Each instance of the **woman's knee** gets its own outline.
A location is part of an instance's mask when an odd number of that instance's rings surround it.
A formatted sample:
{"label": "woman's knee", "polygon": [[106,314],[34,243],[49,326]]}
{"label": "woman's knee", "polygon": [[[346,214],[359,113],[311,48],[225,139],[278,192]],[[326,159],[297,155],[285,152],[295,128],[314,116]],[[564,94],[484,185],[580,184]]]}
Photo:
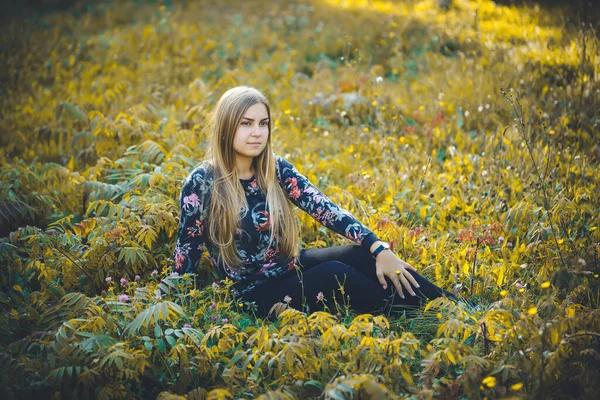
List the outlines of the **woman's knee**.
{"label": "woman's knee", "polygon": [[339,261],[328,261],[317,267],[314,272],[319,275],[313,278],[315,282],[319,285],[337,287],[338,283],[342,284],[348,280],[354,280],[358,278],[360,273],[356,270],[344,263]]}
{"label": "woman's knee", "polygon": [[353,268],[344,263],[340,261],[331,261],[324,263],[321,269],[329,275],[337,275],[352,274],[355,272]]}

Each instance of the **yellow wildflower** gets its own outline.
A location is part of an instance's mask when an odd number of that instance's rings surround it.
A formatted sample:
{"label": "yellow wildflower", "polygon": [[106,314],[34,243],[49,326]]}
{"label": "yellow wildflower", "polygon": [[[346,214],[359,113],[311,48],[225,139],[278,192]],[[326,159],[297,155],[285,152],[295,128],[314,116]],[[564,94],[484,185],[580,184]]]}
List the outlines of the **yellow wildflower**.
{"label": "yellow wildflower", "polygon": [[536,309],[538,308],[534,306],[530,308],[529,309],[527,312],[529,315],[533,315],[537,314],[538,309]]}
{"label": "yellow wildflower", "polygon": [[500,293],[500,295],[504,297],[505,296],[507,295],[507,291],[506,290],[502,290]]}
{"label": "yellow wildflower", "polygon": [[550,287],[550,282],[548,281],[544,282],[539,286],[544,289]]}
{"label": "yellow wildflower", "polygon": [[513,391],[518,391],[522,389],[523,385],[523,383],[519,382],[520,383],[516,383],[512,385],[511,385],[510,389]]}
{"label": "yellow wildflower", "polygon": [[492,376],[487,376],[487,377],[483,379],[482,383],[488,387],[491,388],[495,387],[497,382],[496,378]]}

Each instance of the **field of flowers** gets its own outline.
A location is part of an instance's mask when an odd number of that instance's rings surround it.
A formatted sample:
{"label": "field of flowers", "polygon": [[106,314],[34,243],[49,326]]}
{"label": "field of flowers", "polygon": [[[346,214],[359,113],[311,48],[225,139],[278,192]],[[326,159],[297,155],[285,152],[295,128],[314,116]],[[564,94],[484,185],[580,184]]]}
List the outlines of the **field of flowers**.
{"label": "field of flowers", "polygon": [[[78,2],[65,10],[4,18],[0,43],[0,330],[0,386],[3,399],[32,398],[287,399],[490,398],[596,398],[600,393],[600,282],[599,181],[600,43],[591,13],[541,5],[504,5],[487,0],[417,1],[340,0],[256,1],[128,1]],[[256,318],[252,304],[236,302],[229,290],[231,281],[218,281],[207,257],[196,276],[171,274],[179,216],[178,198],[183,179],[203,159],[208,120],[221,93],[236,85],[256,86],[272,100],[274,147],[331,198],[392,244],[397,254],[437,284],[481,305],[479,309],[438,298],[415,316],[355,314],[348,305],[310,314],[281,306],[269,319]],[[319,247],[349,243],[297,210],[304,247]]]}

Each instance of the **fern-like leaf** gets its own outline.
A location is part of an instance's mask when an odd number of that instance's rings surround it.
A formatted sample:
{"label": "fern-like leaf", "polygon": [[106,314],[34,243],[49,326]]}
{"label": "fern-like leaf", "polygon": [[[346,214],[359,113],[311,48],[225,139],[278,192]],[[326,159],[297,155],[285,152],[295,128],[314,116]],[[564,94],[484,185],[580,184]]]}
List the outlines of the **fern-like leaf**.
{"label": "fern-like leaf", "polygon": [[140,313],[125,329],[125,333],[129,335],[136,335],[142,327],[146,327],[153,323],[157,325],[160,321],[165,322],[172,322],[177,318],[185,317],[185,313],[179,305],[169,301],[163,301],[149,307]]}

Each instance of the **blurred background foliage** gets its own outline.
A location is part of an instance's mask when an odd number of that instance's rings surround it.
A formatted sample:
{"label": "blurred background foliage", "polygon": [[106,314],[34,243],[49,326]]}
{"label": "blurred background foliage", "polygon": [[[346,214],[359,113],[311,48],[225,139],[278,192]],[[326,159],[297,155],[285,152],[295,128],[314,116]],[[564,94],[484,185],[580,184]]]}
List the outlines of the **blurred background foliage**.
{"label": "blurred background foliage", "polygon": [[[598,192],[600,146],[597,141],[600,80],[598,9],[592,2],[455,0],[393,1],[57,1],[3,4],[0,45],[0,324],[0,380],[4,398],[270,398],[595,398],[600,390],[600,357]],[[253,305],[237,301],[228,289],[232,282],[217,282],[208,258],[202,260],[197,276],[170,274],[179,215],[178,197],[183,179],[203,159],[208,119],[221,93],[242,83],[262,89],[272,101],[274,148],[327,194],[371,228],[403,258],[441,286],[479,303],[483,309],[436,299],[413,319],[400,314],[356,316],[346,304],[337,309],[325,299],[326,312],[305,313],[280,306],[270,319],[255,318]],[[304,247],[319,247],[347,243],[299,211]]]}

